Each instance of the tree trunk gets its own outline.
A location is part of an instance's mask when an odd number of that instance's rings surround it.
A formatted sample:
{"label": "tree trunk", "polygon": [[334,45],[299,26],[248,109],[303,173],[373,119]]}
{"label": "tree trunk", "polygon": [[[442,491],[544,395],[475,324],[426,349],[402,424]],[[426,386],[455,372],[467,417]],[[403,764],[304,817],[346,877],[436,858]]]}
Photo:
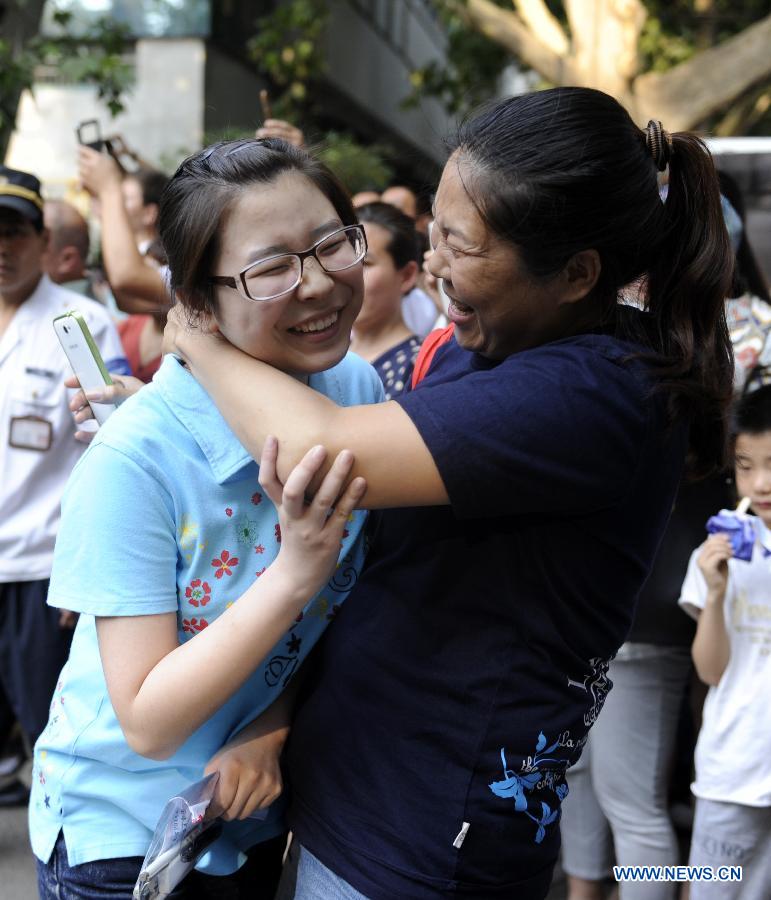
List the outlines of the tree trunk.
{"label": "tree trunk", "polygon": [[[28,42],[39,33],[40,26],[45,0],[8,0],[8,2],[0,2],[0,39],[8,45],[14,59],[21,57]],[[21,94],[21,89],[14,89],[0,97],[3,115],[0,127],[0,160],[5,158],[8,143],[15,124],[16,113]]]}
{"label": "tree trunk", "polygon": [[687,61],[664,73],[646,73],[634,81],[637,121],[645,121],[649,118],[660,118],[669,131],[686,130],[696,127],[710,116],[724,109],[751,88],[771,78],[771,14],[719,45],[698,53]]}
{"label": "tree trunk", "polygon": [[[459,0],[452,4],[468,25],[506,48],[522,62],[554,85],[582,85],[597,88],[615,96],[641,125],[651,118],[661,119],[669,131],[692,129],[754,87],[761,85],[771,77],[771,15],[718,45],[699,52],[689,60],[663,73],[649,72],[639,76],[638,42],[647,14],[641,0],[564,0],[570,23],[571,41],[566,50],[562,50],[559,26],[550,16],[542,0],[511,0],[518,13],[501,8],[488,0]],[[546,22],[546,36],[542,39],[532,28]],[[711,0],[702,0],[706,12]]]}

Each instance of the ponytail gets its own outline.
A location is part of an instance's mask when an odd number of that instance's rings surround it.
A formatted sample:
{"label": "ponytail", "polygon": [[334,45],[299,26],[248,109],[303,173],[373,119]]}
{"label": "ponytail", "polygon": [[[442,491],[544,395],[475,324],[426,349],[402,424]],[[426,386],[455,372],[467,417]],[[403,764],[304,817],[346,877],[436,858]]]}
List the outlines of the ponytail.
{"label": "ponytail", "polygon": [[691,419],[691,469],[694,475],[706,474],[724,464],[728,446],[727,413],[732,397],[733,358],[725,315],[725,306],[733,276],[733,254],[722,214],[717,176],[711,156],[701,140],[688,133],[672,134],[672,153],[669,165],[669,182],[665,205],[667,236],[650,262],[648,274],[647,308],[652,317],[660,363],[655,369],[667,394],[670,418],[674,421],[686,417]]}

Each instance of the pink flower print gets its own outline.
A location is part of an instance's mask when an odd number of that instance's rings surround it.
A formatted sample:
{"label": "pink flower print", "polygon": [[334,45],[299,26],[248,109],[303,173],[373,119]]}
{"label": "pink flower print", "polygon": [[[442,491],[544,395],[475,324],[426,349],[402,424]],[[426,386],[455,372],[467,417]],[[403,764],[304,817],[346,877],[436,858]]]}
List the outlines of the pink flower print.
{"label": "pink flower print", "polygon": [[232,568],[238,565],[239,561],[238,557],[231,556],[228,550],[223,550],[218,558],[214,558],[210,564],[216,569],[215,578],[220,579],[225,575],[232,576]]}
{"label": "pink flower print", "polygon": [[264,567],[260,570],[255,572],[256,577],[260,577],[266,570],[266,567]]}
{"label": "pink flower print", "polygon": [[254,549],[256,554],[263,554],[265,549],[263,545],[259,544]]}
{"label": "pink flower print", "polygon": [[281,529],[280,524],[277,523],[275,526],[275,538],[278,543],[282,542],[281,541]]}
{"label": "pink flower print", "polygon": [[229,507],[225,509],[225,514],[229,517],[233,516],[233,512],[232,508]]}
{"label": "pink flower print", "polygon": [[194,634],[201,631],[209,625],[207,619],[194,617],[189,620],[183,618],[183,630],[191,634]]}
{"label": "pink flower print", "polygon": [[252,504],[257,505],[261,503],[262,499],[262,495],[260,492],[256,492],[252,495],[251,500]]}
{"label": "pink flower print", "polygon": [[185,595],[189,603],[195,607],[204,606],[211,600],[211,589],[209,583],[195,578],[185,590]]}

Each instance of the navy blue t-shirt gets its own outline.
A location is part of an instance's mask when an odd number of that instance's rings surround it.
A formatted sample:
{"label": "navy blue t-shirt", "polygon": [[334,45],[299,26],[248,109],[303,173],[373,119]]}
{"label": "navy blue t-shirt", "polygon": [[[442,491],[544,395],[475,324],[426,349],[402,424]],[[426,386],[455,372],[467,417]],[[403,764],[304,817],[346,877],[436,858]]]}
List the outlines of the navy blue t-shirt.
{"label": "navy blue t-shirt", "polygon": [[682,472],[688,434],[684,423],[667,433],[662,396],[654,393],[643,362],[628,359],[638,349],[606,335],[582,335],[521,352],[497,364],[463,349],[453,340],[440,348],[423,383],[398,400],[416,426],[435,460],[452,505],[383,512],[365,571],[327,635],[315,676],[299,709],[287,752],[294,802],[290,821],[297,839],[331,869],[373,900],[426,900],[443,897],[540,899],[547,892],[559,846],[558,812],[567,790],[565,770],[575,762],[610,687],[606,668],[630,629],[635,599],[652,564]]}

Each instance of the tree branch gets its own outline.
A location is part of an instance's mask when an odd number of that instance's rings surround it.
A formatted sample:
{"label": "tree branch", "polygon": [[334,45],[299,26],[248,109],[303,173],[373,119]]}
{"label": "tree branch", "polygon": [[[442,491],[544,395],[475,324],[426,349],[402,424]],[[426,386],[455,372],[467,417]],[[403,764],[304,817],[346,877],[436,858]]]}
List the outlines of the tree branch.
{"label": "tree branch", "polygon": [[460,3],[452,5],[468,24],[468,25],[502,46],[514,55],[525,65],[533,69],[544,78],[554,84],[568,84],[574,81],[574,74],[569,59],[556,53],[536,36],[517,14],[503,9],[488,0],[468,0],[466,4]]}
{"label": "tree branch", "polygon": [[572,50],[576,68],[581,74],[581,84],[600,88],[625,102],[633,78],[638,74],[640,65],[638,49],[639,39],[647,17],[647,10],[640,0],[564,0],[572,37]]}
{"label": "tree branch", "polygon": [[771,14],[763,19],[713,48],[702,51],[687,61],[664,73],[648,73],[637,78],[633,87],[638,121],[643,122],[650,118],[660,118],[669,131],[690,129],[698,125],[752,87],[771,77]]}
{"label": "tree branch", "polygon": [[560,23],[552,14],[543,0],[512,0],[515,7],[521,18],[533,35],[537,35],[539,40],[549,49],[560,57],[564,57],[568,55],[570,48],[568,39]]}

